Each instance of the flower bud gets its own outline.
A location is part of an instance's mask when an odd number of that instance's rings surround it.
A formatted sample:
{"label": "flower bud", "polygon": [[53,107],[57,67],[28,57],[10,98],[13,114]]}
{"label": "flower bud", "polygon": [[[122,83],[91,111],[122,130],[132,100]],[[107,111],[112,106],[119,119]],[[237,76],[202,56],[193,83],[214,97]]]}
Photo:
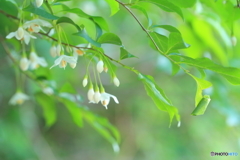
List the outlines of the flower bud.
{"label": "flower bud", "polygon": [[100,101],[101,97],[101,95],[99,91],[96,91],[94,95],[94,102],[97,103]]}
{"label": "flower bud", "polygon": [[54,46],[53,45],[50,49],[50,54],[54,59],[57,55],[57,48]]}
{"label": "flower bud", "polygon": [[43,91],[42,89],[43,93],[44,93],[48,95],[52,95],[54,92],[54,90],[50,87],[45,87],[44,89],[43,87]]}
{"label": "flower bud", "polygon": [[94,95],[95,93],[93,89],[94,88],[90,88],[88,92],[88,95],[89,103],[95,103],[94,99]]}
{"label": "flower bud", "polygon": [[85,87],[86,87],[88,83],[88,81],[87,77],[84,77],[82,84],[84,88]]}
{"label": "flower bud", "polygon": [[43,0],[37,0],[35,1],[37,6],[38,7],[39,7],[43,4]]}
{"label": "flower bud", "polygon": [[102,72],[104,68],[104,64],[102,60],[100,60],[97,64],[97,69],[100,74]]}
{"label": "flower bud", "polygon": [[120,83],[119,79],[115,76],[114,75],[113,81],[114,85],[118,87],[120,84]]}
{"label": "flower bud", "polygon": [[24,36],[24,31],[22,27],[19,27],[16,33],[16,37],[18,40],[22,40]]}
{"label": "flower bud", "polygon": [[29,65],[29,61],[26,57],[22,57],[20,61],[20,68],[24,71],[26,71],[28,69]]}

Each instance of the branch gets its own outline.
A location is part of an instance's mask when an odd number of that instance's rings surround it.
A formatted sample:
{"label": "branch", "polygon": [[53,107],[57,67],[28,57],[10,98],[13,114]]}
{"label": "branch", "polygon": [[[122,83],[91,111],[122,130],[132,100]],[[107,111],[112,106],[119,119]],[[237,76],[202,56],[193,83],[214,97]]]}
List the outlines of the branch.
{"label": "branch", "polygon": [[114,0],[117,2],[125,8],[132,16],[137,22],[145,33],[146,33],[152,42],[159,53],[171,61],[175,64],[179,66],[184,72],[188,73],[189,71],[187,70],[175,61],[170,57],[162,52],[152,37],[148,31],[143,25],[140,21],[135,15],[128,7],[129,6],[125,6],[127,5],[117,0]]}
{"label": "branch", "polygon": [[[83,47],[78,47],[67,43],[61,42],[62,45],[66,46],[70,46],[77,49],[83,49],[92,50],[97,52],[108,58],[108,59],[117,63],[123,67],[132,71],[138,74],[139,72],[133,68],[125,65],[117,60],[110,57],[104,53],[93,48]],[[19,20],[18,18],[5,12],[2,10],[0,10],[0,14],[1,13],[6,16],[13,19]],[[55,38],[50,36],[46,33],[39,32],[38,34],[45,36],[49,38],[54,41],[58,42],[59,41]]]}

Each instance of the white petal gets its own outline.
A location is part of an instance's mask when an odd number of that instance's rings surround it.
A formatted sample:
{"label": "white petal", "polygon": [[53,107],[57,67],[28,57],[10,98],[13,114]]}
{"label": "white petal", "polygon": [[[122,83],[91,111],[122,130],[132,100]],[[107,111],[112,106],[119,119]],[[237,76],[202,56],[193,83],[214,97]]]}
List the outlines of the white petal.
{"label": "white petal", "polygon": [[88,98],[90,102],[88,103],[90,103],[94,102],[95,104],[94,99],[94,97],[93,97],[95,93],[94,92],[93,88],[91,88],[90,90],[89,88],[88,94]]}
{"label": "white petal", "polygon": [[54,61],[54,65],[50,67],[50,69],[60,64],[63,58],[63,55],[59,57]]}
{"label": "white petal", "polygon": [[56,48],[57,57],[58,56],[60,56],[61,50],[61,45],[59,43]]}
{"label": "white petal", "polygon": [[101,95],[98,90],[96,93],[95,91],[94,98],[95,103],[99,103],[99,102],[101,99]]}
{"label": "white petal", "polygon": [[28,69],[29,65],[29,61],[26,57],[22,57],[24,58],[21,58],[20,63],[20,68],[24,71],[26,71]]}
{"label": "white petal", "polygon": [[22,104],[24,101],[29,99],[29,98],[26,94],[19,92],[18,92],[14,94],[10,100],[9,103],[13,105],[20,104]]}
{"label": "white petal", "polygon": [[75,68],[77,63],[70,63],[70,67],[74,69]]}
{"label": "white petal", "polygon": [[50,95],[51,95],[55,92],[54,91],[51,87],[47,87],[42,90],[45,94]]}
{"label": "white petal", "polygon": [[53,45],[50,49],[50,54],[53,58],[57,56],[57,48],[54,46]]}
{"label": "white petal", "polygon": [[33,62],[37,61],[38,57],[36,53],[35,52],[31,52],[30,55],[30,61]]}
{"label": "white petal", "polygon": [[88,82],[87,78],[84,78],[82,83],[83,87],[86,87],[88,83]]}
{"label": "white petal", "polygon": [[25,30],[21,27],[20,26],[16,32],[15,37],[19,40],[23,39],[23,38],[25,34]]}
{"label": "white petal", "polygon": [[114,77],[113,81],[114,85],[118,87],[120,84],[120,82],[118,78],[116,77]]}
{"label": "white petal", "polygon": [[76,58],[75,58],[71,56],[61,55],[63,56],[63,60],[64,60],[69,63],[77,63],[77,62]]}
{"label": "white petal", "polygon": [[45,59],[41,57],[39,57],[38,60],[39,65],[41,65],[43,67],[47,67],[48,65]]}
{"label": "white petal", "polygon": [[114,99],[115,103],[117,103],[118,105],[119,102],[116,96],[109,94],[110,97]]}
{"label": "white petal", "polygon": [[16,32],[12,32],[10,33],[5,37],[8,39],[9,39],[13,38],[16,34]]}

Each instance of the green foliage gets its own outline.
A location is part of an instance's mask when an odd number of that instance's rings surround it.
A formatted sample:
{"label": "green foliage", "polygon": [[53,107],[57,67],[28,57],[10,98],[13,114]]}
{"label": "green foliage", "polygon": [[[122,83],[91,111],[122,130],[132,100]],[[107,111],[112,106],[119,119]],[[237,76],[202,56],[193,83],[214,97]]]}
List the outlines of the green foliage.
{"label": "green foliage", "polygon": [[191,114],[194,116],[201,115],[203,115],[206,109],[209,104],[211,99],[210,100],[210,96],[206,95],[205,94],[194,110]]}

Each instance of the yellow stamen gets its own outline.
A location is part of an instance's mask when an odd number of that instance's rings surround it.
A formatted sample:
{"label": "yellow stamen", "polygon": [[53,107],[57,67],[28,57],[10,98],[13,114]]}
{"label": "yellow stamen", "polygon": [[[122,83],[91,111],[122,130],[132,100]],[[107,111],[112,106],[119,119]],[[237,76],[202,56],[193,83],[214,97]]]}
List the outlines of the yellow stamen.
{"label": "yellow stamen", "polygon": [[82,56],[83,55],[83,51],[79,49],[76,50],[76,51],[78,55]]}

